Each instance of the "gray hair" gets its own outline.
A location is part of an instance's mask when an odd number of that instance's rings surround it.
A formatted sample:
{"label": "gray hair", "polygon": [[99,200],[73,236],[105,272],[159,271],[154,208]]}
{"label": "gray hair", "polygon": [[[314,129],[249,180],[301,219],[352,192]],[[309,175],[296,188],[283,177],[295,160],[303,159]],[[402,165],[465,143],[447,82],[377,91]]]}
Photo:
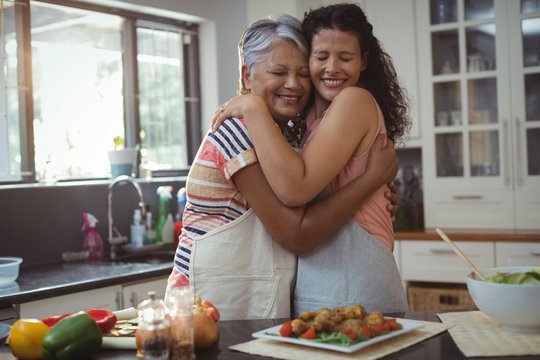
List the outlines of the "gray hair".
{"label": "gray hair", "polygon": [[261,62],[261,58],[271,50],[271,46],[276,42],[280,40],[287,40],[296,45],[301,52],[307,57],[309,53],[308,45],[301,28],[301,22],[295,17],[288,15],[281,15],[276,19],[270,17],[266,17],[253,22],[244,32],[241,37],[238,45],[239,67],[239,94],[245,94],[249,93],[243,82],[241,69],[244,64],[253,75],[254,67],[257,63]]}

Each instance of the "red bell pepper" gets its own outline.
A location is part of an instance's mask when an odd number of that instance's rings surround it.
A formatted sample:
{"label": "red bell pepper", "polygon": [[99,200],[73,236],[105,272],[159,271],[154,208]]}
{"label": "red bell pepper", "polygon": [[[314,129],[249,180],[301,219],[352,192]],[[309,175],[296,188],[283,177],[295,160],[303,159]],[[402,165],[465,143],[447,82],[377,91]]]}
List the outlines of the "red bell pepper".
{"label": "red bell pepper", "polygon": [[51,316],[41,319],[41,321],[49,327],[52,327],[62,319],[72,314],[68,313],[65,313],[61,315]]}
{"label": "red bell pepper", "polygon": [[96,323],[104,335],[106,333],[114,327],[117,321],[116,315],[110,311],[106,309],[101,309],[93,308],[95,309],[90,309],[85,312],[96,322]]}

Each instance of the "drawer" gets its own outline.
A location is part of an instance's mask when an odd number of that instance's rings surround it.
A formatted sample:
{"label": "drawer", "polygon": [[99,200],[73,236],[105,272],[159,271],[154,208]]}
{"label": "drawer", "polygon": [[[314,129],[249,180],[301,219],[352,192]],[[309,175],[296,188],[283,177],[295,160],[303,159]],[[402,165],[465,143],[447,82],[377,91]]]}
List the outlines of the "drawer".
{"label": "drawer", "polygon": [[425,228],[433,228],[437,227],[441,228],[476,229],[480,228],[491,229],[510,229],[514,228],[514,202],[513,193],[506,191],[490,191],[477,189],[473,191],[437,188],[432,191],[426,188],[425,199],[430,199],[424,203]]}
{"label": "drawer", "polygon": [[496,264],[498,267],[503,266],[535,266],[540,267],[540,243],[527,243],[505,242],[495,242]]}
{"label": "drawer", "polygon": [[[402,240],[400,245],[401,261],[401,273],[403,281],[424,281],[433,282],[466,283],[466,276],[470,271],[460,258],[454,253],[444,241],[428,241]],[[495,248],[493,242],[457,241],[455,243],[464,254],[480,269],[495,266]]]}

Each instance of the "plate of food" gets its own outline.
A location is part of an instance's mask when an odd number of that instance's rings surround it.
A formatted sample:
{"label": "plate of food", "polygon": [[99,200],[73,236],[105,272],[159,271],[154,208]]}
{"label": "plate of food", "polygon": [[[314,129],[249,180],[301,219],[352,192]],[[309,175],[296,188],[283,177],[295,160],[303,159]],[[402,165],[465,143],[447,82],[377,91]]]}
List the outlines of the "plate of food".
{"label": "plate of food", "polygon": [[256,338],[267,339],[305,346],[330,350],[346,353],[351,353],[366,347],[404,334],[423,327],[422,323],[416,321],[398,318],[385,317],[381,312],[366,313],[365,309],[359,305],[344,307],[339,307],[332,309],[322,309],[312,312],[304,312],[297,318],[279,325],[255,332],[251,335]]}

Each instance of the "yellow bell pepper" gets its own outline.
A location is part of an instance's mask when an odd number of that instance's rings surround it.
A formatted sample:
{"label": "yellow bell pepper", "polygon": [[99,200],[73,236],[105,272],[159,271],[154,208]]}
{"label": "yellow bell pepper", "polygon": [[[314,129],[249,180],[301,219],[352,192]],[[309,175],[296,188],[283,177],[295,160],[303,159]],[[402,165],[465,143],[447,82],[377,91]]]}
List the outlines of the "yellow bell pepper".
{"label": "yellow bell pepper", "polygon": [[49,327],[39,320],[35,319],[18,319],[13,325],[9,337],[9,344],[13,355],[18,358],[31,360],[36,359],[40,359],[43,357],[42,350],[42,343],[45,336],[49,332]]}

